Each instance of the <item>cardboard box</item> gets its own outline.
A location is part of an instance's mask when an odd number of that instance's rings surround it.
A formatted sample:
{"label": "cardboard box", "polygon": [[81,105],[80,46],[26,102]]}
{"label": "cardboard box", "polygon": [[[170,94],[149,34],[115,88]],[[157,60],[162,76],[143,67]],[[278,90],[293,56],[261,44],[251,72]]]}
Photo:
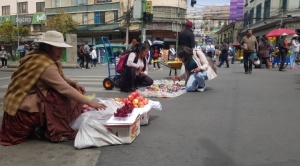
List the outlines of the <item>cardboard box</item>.
{"label": "cardboard box", "polygon": [[136,137],[140,134],[140,126],[141,118],[142,117],[138,116],[133,124],[129,125],[105,125],[105,127],[115,135],[121,139],[124,143],[128,143],[129,144],[134,141]]}
{"label": "cardboard box", "polygon": [[141,115],[141,120],[140,125],[147,125],[149,122],[150,115],[150,111],[146,112]]}

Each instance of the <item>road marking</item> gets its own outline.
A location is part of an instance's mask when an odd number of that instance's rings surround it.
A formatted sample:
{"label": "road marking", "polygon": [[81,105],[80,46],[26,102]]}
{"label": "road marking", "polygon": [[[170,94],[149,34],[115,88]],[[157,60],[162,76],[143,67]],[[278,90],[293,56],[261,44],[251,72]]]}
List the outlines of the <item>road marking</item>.
{"label": "road marking", "polygon": [[[120,93],[120,90],[116,88],[115,88],[111,90],[106,90],[103,86],[103,78],[105,78],[108,76],[66,76],[69,78],[75,81],[79,81],[77,82],[82,85],[86,90],[88,92],[97,92],[114,93]],[[6,91],[8,87],[8,85],[2,85],[1,87],[0,85],[0,89],[2,89]],[[0,95],[4,96],[5,95],[0,93]],[[8,77],[5,79],[9,78],[11,77]]]}
{"label": "road marking", "polygon": [[4,78],[0,78],[0,80],[10,79],[12,77],[2,77]]}

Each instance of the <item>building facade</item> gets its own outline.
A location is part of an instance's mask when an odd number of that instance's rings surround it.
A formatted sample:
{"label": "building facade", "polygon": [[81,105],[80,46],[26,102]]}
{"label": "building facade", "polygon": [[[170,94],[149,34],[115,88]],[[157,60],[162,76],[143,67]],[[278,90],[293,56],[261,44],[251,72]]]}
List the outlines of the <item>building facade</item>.
{"label": "building facade", "polygon": [[236,22],[232,23],[227,26],[222,27],[222,29],[217,32],[218,37],[221,41],[230,42],[234,42],[240,40],[242,36],[246,35],[247,29],[252,29],[254,35],[258,38],[262,37],[272,30],[280,28],[287,28],[295,30],[299,35],[300,31],[300,0],[266,0],[244,0],[243,20],[242,20],[237,23]]}
{"label": "building facade", "polygon": [[31,34],[32,36],[27,37],[24,41],[32,41],[45,30],[44,28],[46,16],[45,15],[45,0],[18,0],[14,1],[10,0],[1,0],[0,17],[0,25],[3,21],[7,20],[11,20],[15,25],[20,26],[27,26],[30,28]]}
{"label": "building facade", "polygon": [[205,36],[208,36],[213,39],[214,42],[218,42],[218,38],[215,33],[225,25],[228,25],[229,14],[230,6],[228,5],[223,5],[219,6],[208,6],[200,8],[192,8],[188,14],[188,19],[189,19],[194,22],[194,31],[196,38],[196,40],[200,42],[201,43],[205,43]]}
{"label": "building facade", "polygon": [[[129,40],[134,38],[140,41],[141,39],[142,19],[133,19],[133,8],[142,8],[142,6],[134,6],[134,0],[45,0],[45,12],[47,17],[50,17],[62,11],[67,12],[72,14],[73,19],[79,23],[78,28],[77,26],[78,45],[84,42],[88,42],[90,46],[101,43],[100,36],[105,36],[109,38],[112,43],[125,43],[126,31],[128,27],[129,33]],[[185,17],[187,2],[187,0],[168,0],[162,1],[156,0],[152,0],[151,13],[153,13],[153,22],[146,24],[146,38],[152,40],[160,39],[166,41],[176,41],[176,31],[180,31],[181,23],[185,21]]]}
{"label": "building facade", "polygon": [[279,28],[288,28],[300,31],[296,28],[300,27],[300,0],[244,0],[244,17],[243,28],[242,32],[244,35],[247,29],[253,29],[253,35],[260,37],[267,34],[271,30]]}

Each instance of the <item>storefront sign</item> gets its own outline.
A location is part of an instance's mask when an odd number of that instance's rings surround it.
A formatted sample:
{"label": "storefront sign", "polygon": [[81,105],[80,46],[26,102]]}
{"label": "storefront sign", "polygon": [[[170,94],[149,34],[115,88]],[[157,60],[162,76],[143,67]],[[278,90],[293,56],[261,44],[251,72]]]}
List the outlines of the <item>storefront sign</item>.
{"label": "storefront sign", "polygon": [[23,25],[31,25],[32,23],[33,15],[13,15],[15,16],[11,16],[12,21],[13,19],[14,24]]}
{"label": "storefront sign", "polygon": [[45,13],[37,13],[33,15],[32,25],[33,24],[44,24],[45,20],[46,20],[46,16]]}

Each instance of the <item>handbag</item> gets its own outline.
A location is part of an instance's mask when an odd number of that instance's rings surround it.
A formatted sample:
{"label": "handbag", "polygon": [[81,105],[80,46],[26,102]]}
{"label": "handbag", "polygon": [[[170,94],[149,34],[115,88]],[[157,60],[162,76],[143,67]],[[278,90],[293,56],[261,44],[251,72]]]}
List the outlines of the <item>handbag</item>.
{"label": "handbag", "polygon": [[[46,125],[47,130],[46,131],[46,137],[48,137],[51,142],[59,142],[64,141],[67,139],[74,139],[78,131],[74,131],[70,126],[69,123],[76,119],[81,113],[82,105],[74,101],[69,99],[56,91],[52,88],[48,89],[46,96],[44,96],[39,88],[37,88],[37,93],[39,98],[38,105],[40,116],[41,124],[42,126]],[[46,120],[46,122],[43,121]]]}

